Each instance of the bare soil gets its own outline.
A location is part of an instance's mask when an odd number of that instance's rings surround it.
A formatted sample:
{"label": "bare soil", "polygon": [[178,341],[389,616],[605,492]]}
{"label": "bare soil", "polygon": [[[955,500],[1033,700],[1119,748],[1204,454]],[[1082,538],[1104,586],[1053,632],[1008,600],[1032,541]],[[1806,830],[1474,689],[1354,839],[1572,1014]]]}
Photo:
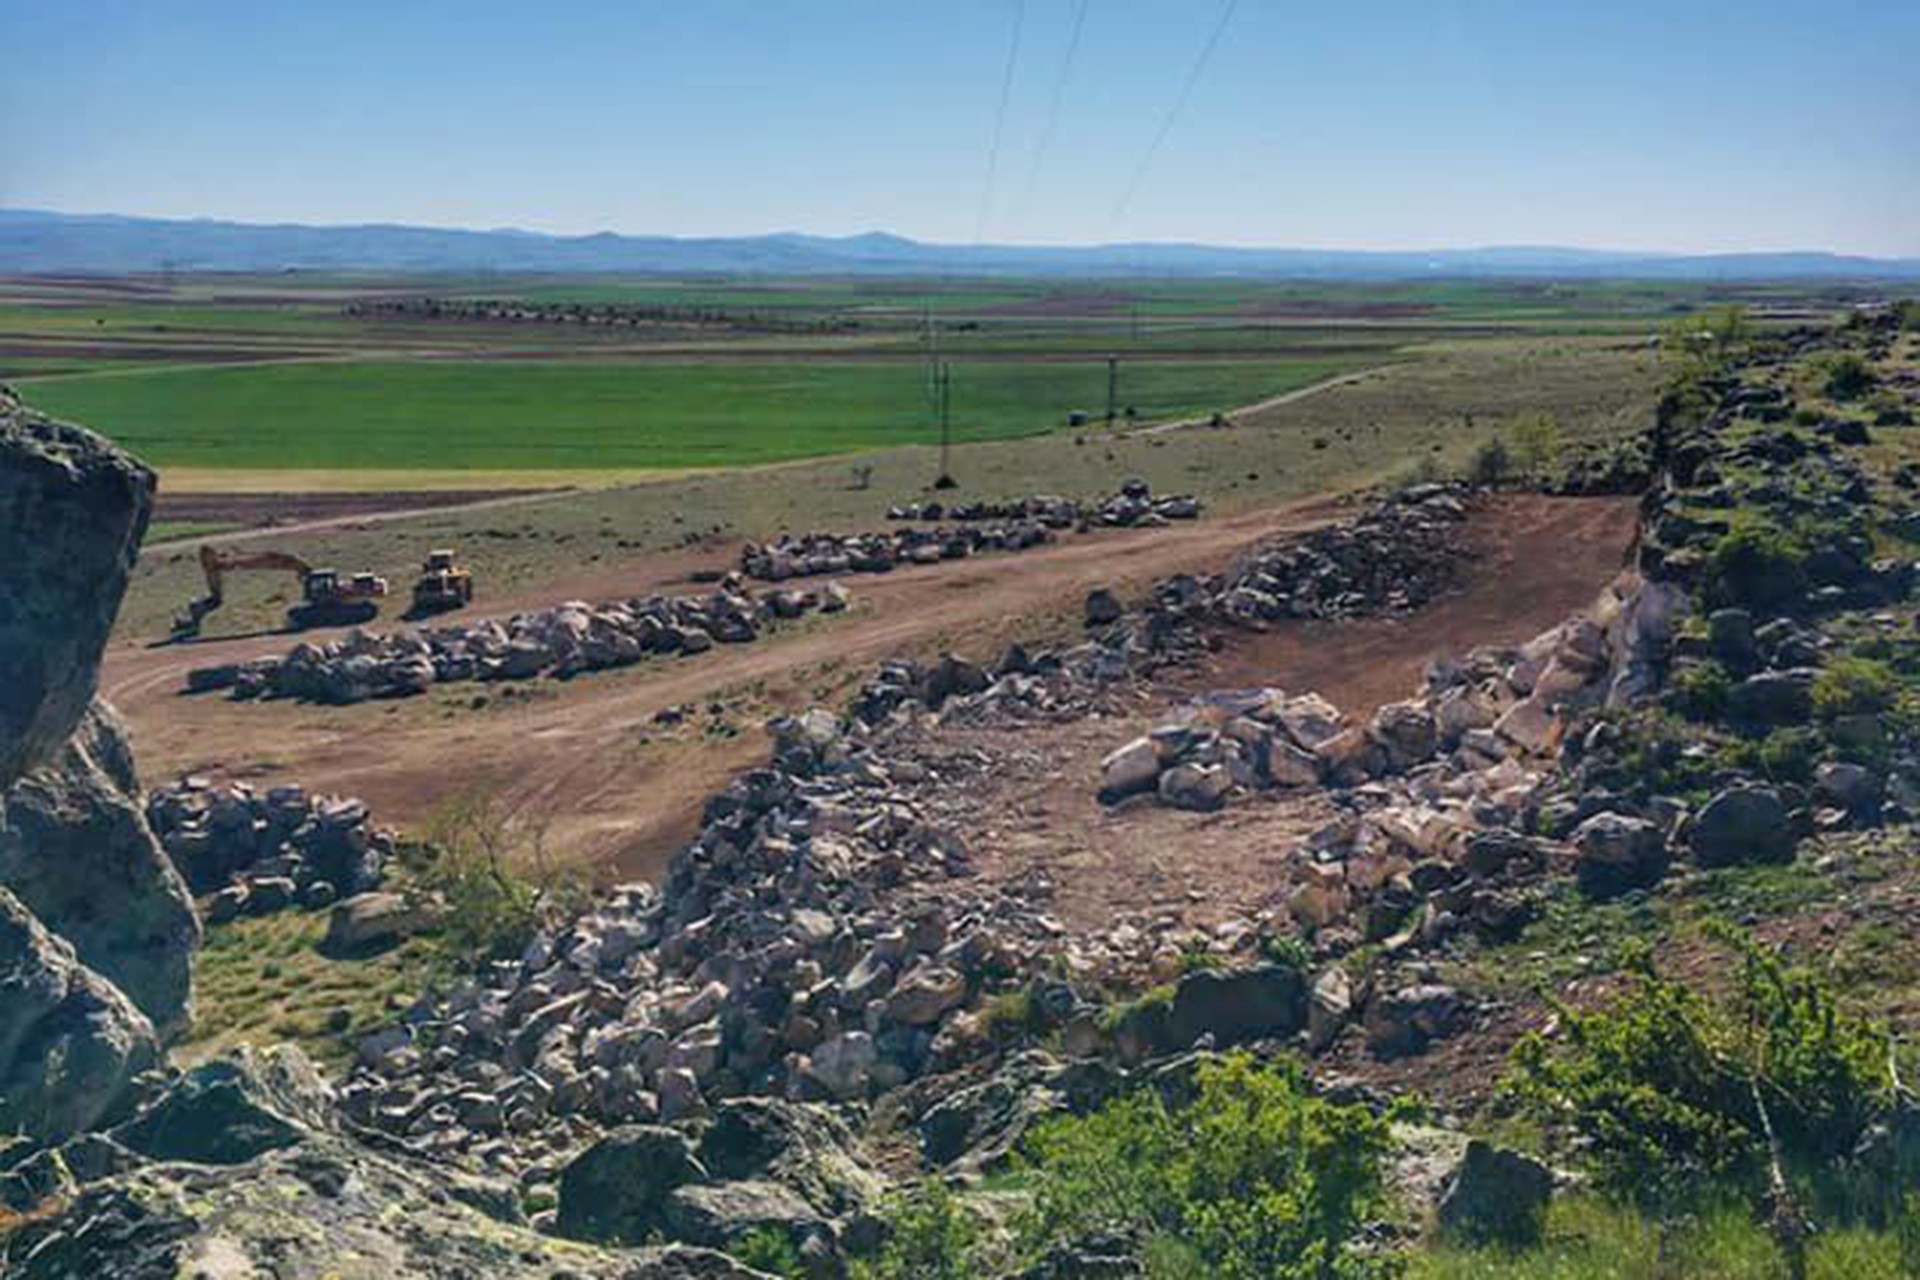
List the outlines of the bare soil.
{"label": "bare soil", "polygon": [[[546,827],[549,845],[633,876],[655,876],[696,825],[703,799],[767,750],[760,724],[768,714],[843,699],[880,658],[953,649],[985,656],[1015,637],[1070,629],[1085,591],[1100,584],[1134,591],[1169,573],[1216,571],[1253,542],[1335,519],[1337,504],[1315,500],[1167,529],[1099,532],[1018,556],[987,557],[852,579],[855,609],[747,645],[565,681],[449,686],[417,699],[335,708],[183,696],[188,668],[286,650],[292,638],[280,633],[166,648],[119,647],[109,655],[101,686],[130,721],[140,764],[150,779],[197,771],[363,796],[388,823],[417,827],[449,800],[486,789]],[[1519,497],[1493,500],[1471,522],[1482,552],[1461,592],[1412,619],[1229,636],[1210,666],[1148,692],[1138,715],[984,736],[978,746],[1027,761],[964,788],[987,833],[976,850],[989,874],[1015,876],[1046,867],[1059,883],[1062,916],[1095,923],[1126,904],[1245,904],[1273,881],[1259,849],[1284,850],[1287,836],[1318,818],[1311,806],[1267,801],[1208,818],[1156,810],[1103,812],[1092,799],[1098,759],[1190,688],[1256,683],[1322,689],[1351,712],[1407,693],[1433,653],[1533,634],[1586,603],[1612,574],[1632,523],[1630,502]],[[484,604],[491,615],[576,599],[609,599],[684,584],[692,569],[731,561],[735,546],[654,555],[616,570],[589,570]],[[694,711],[672,728],[654,719],[670,706]]]}

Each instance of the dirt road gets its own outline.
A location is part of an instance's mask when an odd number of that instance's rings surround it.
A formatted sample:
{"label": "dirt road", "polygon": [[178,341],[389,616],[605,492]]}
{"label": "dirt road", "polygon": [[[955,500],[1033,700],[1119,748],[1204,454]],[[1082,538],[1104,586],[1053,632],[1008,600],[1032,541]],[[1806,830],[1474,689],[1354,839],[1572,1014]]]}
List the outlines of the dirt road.
{"label": "dirt road", "polygon": [[[796,708],[840,694],[882,657],[955,646],[983,656],[1018,633],[1022,620],[1076,608],[1094,585],[1135,586],[1174,572],[1217,570],[1249,543],[1274,533],[1303,530],[1335,517],[1337,504],[1322,498],[1243,516],[1150,530],[1102,531],[1015,556],[993,556],[849,579],[857,604],[849,614],[753,644],[561,682],[450,686],[418,699],[332,708],[283,703],[246,704],[179,693],[189,668],[285,651],[293,641],[281,634],[160,648],[124,647],[109,654],[101,686],[130,722],[141,767],[150,780],[199,771],[361,795],[391,824],[417,825],[448,799],[483,788],[550,824],[550,842],[644,875],[690,831],[704,797],[766,749],[758,721],[771,709]],[[610,599],[683,583],[692,567],[729,562],[734,549],[652,556],[636,571],[576,577],[485,606],[494,615],[576,599]],[[690,703],[702,709],[719,698],[727,707],[667,730],[655,723],[656,712]]]}

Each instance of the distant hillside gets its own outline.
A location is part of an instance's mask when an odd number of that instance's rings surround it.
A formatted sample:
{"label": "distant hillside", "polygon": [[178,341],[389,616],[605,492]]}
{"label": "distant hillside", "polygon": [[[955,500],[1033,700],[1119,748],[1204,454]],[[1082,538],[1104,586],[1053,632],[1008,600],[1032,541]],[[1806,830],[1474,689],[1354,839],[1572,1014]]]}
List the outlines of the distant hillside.
{"label": "distant hillside", "polygon": [[1620,277],[1679,280],[1920,279],[1920,259],[1876,259],[1812,252],[1656,256],[1552,247],[1506,247],[1379,252],[1236,248],[1174,243],[1054,247],[932,245],[882,233],[836,238],[786,233],[751,237],[701,238],[615,235],[555,236],[508,229],[479,231],[376,224],[326,227],[144,218],[0,209],[0,273],[203,271],[359,270],[391,272],[597,272],[816,275],[1224,276],[1386,280],[1425,277]]}

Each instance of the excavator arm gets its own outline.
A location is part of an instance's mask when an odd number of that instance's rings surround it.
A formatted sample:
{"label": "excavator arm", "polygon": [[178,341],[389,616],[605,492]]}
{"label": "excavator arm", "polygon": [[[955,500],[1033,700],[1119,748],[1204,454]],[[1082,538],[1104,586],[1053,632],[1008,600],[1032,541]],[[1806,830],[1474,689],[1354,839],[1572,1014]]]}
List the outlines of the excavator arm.
{"label": "excavator arm", "polygon": [[221,606],[224,601],[224,578],[228,572],[261,570],[290,572],[302,583],[312,571],[308,563],[288,553],[272,551],[230,552],[204,543],[199,549],[198,556],[207,587],[207,595],[189,603],[185,612],[174,619],[174,639],[184,639],[197,635],[206,616]]}
{"label": "excavator arm", "polygon": [[217,607],[224,599],[224,577],[227,572],[261,570],[290,572],[303,582],[312,571],[311,566],[300,558],[287,553],[272,551],[246,552],[225,552],[212,545],[203,544],[199,550],[199,558],[208,587],[207,599],[213,602],[211,607]]}

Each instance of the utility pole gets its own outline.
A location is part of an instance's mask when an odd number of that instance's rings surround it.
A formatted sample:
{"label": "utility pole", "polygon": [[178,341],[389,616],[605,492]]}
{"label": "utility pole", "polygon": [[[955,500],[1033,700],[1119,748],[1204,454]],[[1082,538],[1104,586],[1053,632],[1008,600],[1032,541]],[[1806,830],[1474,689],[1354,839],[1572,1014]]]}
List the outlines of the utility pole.
{"label": "utility pole", "polygon": [[926,356],[928,377],[929,406],[937,412],[940,372],[938,361],[937,332],[931,303],[926,306],[924,315]]}
{"label": "utility pole", "polygon": [[1117,417],[1118,357],[1110,356],[1107,361],[1107,403],[1105,420],[1110,430]]}
{"label": "utility pole", "polygon": [[957,488],[957,481],[953,478],[950,468],[950,439],[951,371],[949,363],[941,362],[937,372],[938,390],[937,398],[940,429],[940,454],[939,473],[933,487],[940,490]]}

